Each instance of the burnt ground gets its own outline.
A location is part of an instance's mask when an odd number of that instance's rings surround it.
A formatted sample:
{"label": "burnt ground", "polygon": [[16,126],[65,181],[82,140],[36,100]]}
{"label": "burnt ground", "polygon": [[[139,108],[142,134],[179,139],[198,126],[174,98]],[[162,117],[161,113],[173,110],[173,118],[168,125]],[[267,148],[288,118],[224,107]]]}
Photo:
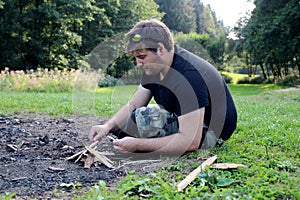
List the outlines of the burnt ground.
{"label": "burnt ground", "polygon": [[[63,183],[74,185],[80,183],[87,191],[101,180],[105,181],[109,187],[113,186],[118,180],[126,175],[128,170],[135,170],[143,173],[147,173],[147,169],[132,161],[133,165],[125,165],[120,162],[131,158],[115,151],[111,143],[108,139],[104,138],[96,150],[101,151],[115,152],[115,156],[108,157],[114,161],[117,167],[113,169],[107,167],[101,164],[97,165],[93,165],[90,169],[85,169],[82,162],[66,161],[66,158],[84,149],[84,144],[91,144],[88,140],[88,133],[92,125],[103,123],[98,118],[89,116],[75,116],[67,118],[53,118],[46,116],[36,116],[36,114],[24,113],[20,115],[10,116],[0,116],[0,195],[6,193],[16,193],[15,199],[50,199],[55,198],[53,190],[63,190],[66,196],[61,198],[66,199],[70,199],[71,188],[64,188],[60,185]],[[146,165],[150,163],[142,162]]]}

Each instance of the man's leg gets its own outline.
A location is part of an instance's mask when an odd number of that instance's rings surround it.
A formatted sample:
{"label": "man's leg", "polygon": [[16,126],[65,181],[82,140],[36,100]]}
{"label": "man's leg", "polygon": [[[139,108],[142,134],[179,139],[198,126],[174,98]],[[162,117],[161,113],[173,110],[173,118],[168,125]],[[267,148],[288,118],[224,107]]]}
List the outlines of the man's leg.
{"label": "man's leg", "polygon": [[207,149],[215,147],[215,146],[220,147],[224,142],[225,141],[220,138],[217,138],[213,131],[212,130],[208,130],[208,127],[204,122],[203,127],[202,136],[200,146],[198,146],[202,149]]}
{"label": "man's leg", "polygon": [[175,133],[177,133],[179,129],[178,124],[178,120],[176,115],[167,111],[156,106],[152,105],[148,107],[142,107],[137,109],[133,111],[130,118],[127,123],[125,129],[117,131],[114,135],[116,135],[119,139],[126,136],[130,136],[140,138],[146,138],[161,137],[169,135]]}

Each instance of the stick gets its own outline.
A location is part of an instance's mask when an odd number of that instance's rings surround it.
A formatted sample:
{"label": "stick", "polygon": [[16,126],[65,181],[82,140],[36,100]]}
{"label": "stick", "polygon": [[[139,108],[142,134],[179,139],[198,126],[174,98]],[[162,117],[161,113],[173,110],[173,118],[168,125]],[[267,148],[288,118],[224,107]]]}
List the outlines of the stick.
{"label": "stick", "polygon": [[18,151],[18,149],[16,145],[7,144],[7,148],[8,147],[14,151]]}
{"label": "stick", "polygon": [[88,146],[85,147],[87,150],[88,151],[96,157],[96,159],[98,159],[105,165],[110,168],[113,168],[112,161],[108,159],[104,156],[102,155],[97,151],[93,149]]}
{"label": "stick", "polygon": [[107,136],[107,138],[108,138],[112,141],[113,141],[117,140],[111,136]]}
{"label": "stick", "polygon": [[209,158],[205,161],[198,167],[194,170],[183,180],[177,185],[178,191],[181,191],[189,185],[187,184],[189,184],[197,177],[199,173],[205,170],[205,166],[206,167],[214,163],[217,158],[217,156],[214,156]]}
{"label": "stick", "polygon": [[[70,160],[74,159],[82,154],[84,154],[88,151],[85,149],[71,156],[66,158],[66,160]],[[93,148],[98,145],[99,141],[95,141],[95,142],[88,146],[91,148]]]}
{"label": "stick", "polygon": [[91,168],[91,166],[94,162],[95,156],[91,154],[88,154],[84,164],[84,168]]}

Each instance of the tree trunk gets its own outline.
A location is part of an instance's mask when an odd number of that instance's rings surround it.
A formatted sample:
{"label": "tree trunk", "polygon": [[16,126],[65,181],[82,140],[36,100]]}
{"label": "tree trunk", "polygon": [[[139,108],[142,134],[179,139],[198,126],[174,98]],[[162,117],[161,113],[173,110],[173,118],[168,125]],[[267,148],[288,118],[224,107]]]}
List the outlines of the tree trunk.
{"label": "tree trunk", "polygon": [[248,77],[251,77],[253,72],[252,71],[252,67],[250,62],[249,61],[249,57],[248,53],[246,53],[246,57],[245,62],[246,60],[246,66],[248,66]]}
{"label": "tree trunk", "polygon": [[300,75],[300,62],[299,58],[296,57],[296,64],[298,68],[298,75]]}
{"label": "tree trunk", "polygon": [[263,74],[264,79],[267,79],[267,77],[262,63],[259,64]]}
{"label": "tree trunk", "polygon": [[278,77],[278,78],[282,78],[281,67],[278,63],[276,66]]}

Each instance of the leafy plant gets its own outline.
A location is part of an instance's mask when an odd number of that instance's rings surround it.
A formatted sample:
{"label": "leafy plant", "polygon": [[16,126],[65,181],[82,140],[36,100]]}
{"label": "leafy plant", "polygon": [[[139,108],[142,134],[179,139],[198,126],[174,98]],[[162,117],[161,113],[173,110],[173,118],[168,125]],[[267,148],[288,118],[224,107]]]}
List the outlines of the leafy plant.
{"label": "leafy plant", "polygon": [[106,87],[115,86],[117,84],[118,80],[119,79],[112,77],[114,76],[106,75],[105,76],[105,77],[99,81],[98,86],[101,87]]}
{"label": "leafy plant", "polygon": [[61,183],[60,186],[63,187],[68,188],[72,188],[73,190],[79,187],[82,187],[82,184],[80,183]]}
{"label": "leafy plant", "polygon": [[8,193],[0,194],[0,198],[3,200],[9,200],[15,197],[16,195],[15,191],[14,193]]}
{"label": "leafy plant", "polygon": [[299,85],[300,85],[300,78],[299,76],[291,75],[292,76],[287,76],[281,79],[277,80],[277,84],[279,85],[293,87]]}

